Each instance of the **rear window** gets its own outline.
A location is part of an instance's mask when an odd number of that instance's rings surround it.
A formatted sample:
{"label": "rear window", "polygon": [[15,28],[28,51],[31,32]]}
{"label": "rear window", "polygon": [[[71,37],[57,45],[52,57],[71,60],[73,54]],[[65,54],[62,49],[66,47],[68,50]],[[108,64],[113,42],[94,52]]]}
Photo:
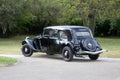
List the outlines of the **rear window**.
{"label": "rear window", "polygon": [[81,37],[79,36],[83,37],[81,36],[85,37],[88,36],[86,37],[90,36],[90,33],[88,32],[76,32],[76,36]]}
{"label": "rear window", "polygon": [[89,29],[84,29],[86,28],[80,29],[82,28],[78,29],[79,28],[76,29],[75,27],[74,32],[78,39],[82,38],[91,37],[91,33],[90,33]]}

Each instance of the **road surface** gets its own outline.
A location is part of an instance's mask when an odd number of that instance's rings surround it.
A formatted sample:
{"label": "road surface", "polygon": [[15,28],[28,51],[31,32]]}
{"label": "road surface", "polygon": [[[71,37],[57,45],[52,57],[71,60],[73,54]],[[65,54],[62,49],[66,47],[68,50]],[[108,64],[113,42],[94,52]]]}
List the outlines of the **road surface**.
{"label": "road surface", "polygon": [[[22,56],[23,55],[8,55],[6,56],[18,58],[19,62],[17,64],[10,66],[0,68],[0,80],[120,80],[120,59],[105,58],[101,58],[96,61],[90,61],[89,59],[81,58],[76,58],[71,62],[64,62],[66,61],[62,60],[62,57],[58,56],[48,56],[44,54],[43,55],[39,55],[35,56],[35,55],[31,57],[27,58]],[[5,56],[7,55],[3,55],[1,56]]]}

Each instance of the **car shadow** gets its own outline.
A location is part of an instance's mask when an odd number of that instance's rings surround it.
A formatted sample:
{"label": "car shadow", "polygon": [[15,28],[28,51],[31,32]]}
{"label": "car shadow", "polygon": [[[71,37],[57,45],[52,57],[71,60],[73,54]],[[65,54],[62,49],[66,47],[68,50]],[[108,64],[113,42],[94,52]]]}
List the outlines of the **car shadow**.
{"label": "car shadow", "polygon": [[43,58],[46,59],[44,58],[51,59],[61,60],[64,59],[60,56],[56,55],[45,55],[41,54],[43,55],[31,56],[34,58]]}
{"label": "car shadow", "polygon": [[[43,58],[46,59],[44,58],[52,60],[57,60],[64,61],[62,56],[60,55],[47,55],[44,54],[40,55],[36,55],[31,57],[34,58]],[[99,59],[97,60],[91,60],[87,57],[74,57],[72,61],[73,62],[101,62],[104,61]]]}

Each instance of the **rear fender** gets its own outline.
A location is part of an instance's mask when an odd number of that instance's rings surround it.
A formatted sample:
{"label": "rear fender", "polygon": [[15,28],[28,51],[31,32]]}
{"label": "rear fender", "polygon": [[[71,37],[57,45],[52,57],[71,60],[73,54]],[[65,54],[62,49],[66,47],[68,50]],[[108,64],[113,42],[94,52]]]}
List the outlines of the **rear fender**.
{"label": "rear fender", "polygon": [[69,42],[66,42],[61,45],[61,47],[60,51],[61,49],[60,53],[65,46],[66,46],[70,47],[74,54],[74,49],[73,51],[74,47],[73,44]]}
{"label": "rear fender", "polygon": [[97,48],[99,48],[101,50],[102,49],[100,44],[98,44],[100,43],[95,40],[93,40]]}

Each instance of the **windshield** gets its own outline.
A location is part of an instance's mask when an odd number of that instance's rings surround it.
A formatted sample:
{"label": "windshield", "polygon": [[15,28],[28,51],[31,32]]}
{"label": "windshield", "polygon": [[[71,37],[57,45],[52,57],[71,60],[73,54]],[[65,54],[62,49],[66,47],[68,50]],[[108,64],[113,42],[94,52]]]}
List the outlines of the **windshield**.
{"label": "windshield", "polygon": [[92,37],[91,36],[90,31],[87,29],[74,29],[75,34],[77,37],[77,39],[84,38]]}

